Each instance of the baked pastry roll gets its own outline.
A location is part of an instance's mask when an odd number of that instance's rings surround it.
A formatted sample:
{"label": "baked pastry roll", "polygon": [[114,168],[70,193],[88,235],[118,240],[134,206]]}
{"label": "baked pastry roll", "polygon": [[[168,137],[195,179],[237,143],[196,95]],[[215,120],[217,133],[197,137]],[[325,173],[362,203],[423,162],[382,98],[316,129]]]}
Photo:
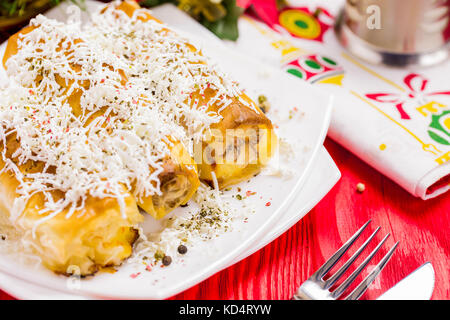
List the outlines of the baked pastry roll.
{"label": "baked pastry roll", "polygon": [[[156,194],[136,197],[137,205],[156,219],[160,219],[176,208],[187,203],[200,185],[196,164],[182,144],[169,136],[167,144],[171,153],[162,160],[163,171],[159,175],[161,194]],[[74,81],[66,79],[60,75],[56,75],[56,82],[62,90],[62,95],[67,95],[66,99],[72,108],[73,115],[80,118],[83,114],[82,102],[81,101],[83,91],[79,88],[72,89]],[[25,28],[11,37],[8,42],[3,59],[3,65],[7,70],[7,62],[10,57],[18,53],[20,37],[30,32],[36,28],[35,26],[30,26]],[[85,125],[88,126],[97,118],[103,116],[108,109],[105,107],[91,115],[85,120]],[[119,70],[121,86],[126,86],[128,80],[123,71]],[[90,88],[91,84],[89,81],[78,81],[78,85],[86,90]],[[72,64],[71,67],[75,72],[80,72],[81,67],[77,64]],[[70,47],[65,49],[65,55],[74,54]],[[42,80],[42,77],[37,77],[36,83]],[[135,190],[131,189],[130,192],[135,194]],[[138,97],[137,101],[146,97]],[[127,6],[121,5],[121,7],[127,8]],[[59,46],[57,50],[63,50]],[[105,122],[101,126],[106,126]]]}
{"label": "baked pastry roll", "polygon": [[[216,96],[217,91],[211,88],[206,88],[191,93],[192,108],[208,104],[208,111],[217,113],[222,117],[220,121],[211,125],[203,140],[196,145],[194,159],[198,166],[200,179],[213,185],[214,180],[217,180],[218,186],[222,188],[247,180],[260,172],[274,154],[277,146],[277,139],[271,122],[256,104],[243,92],[239,92],[235,96],[227,97],[232,102],[224,108],[219,102],[209,103]],[[124,1],[115,8],[125,12],[130,18],[140,7],[135,1]],[[154,21],[161,23],[146,10],[140,10],[138,18],[143,21]],[[194,46],[188,43],[183,44],[194,52],[198,51]]]}
{"label": "baked pastry roll", "polygon": [[[209,109],[219,113],[223,119],[217,123],[212,124],[201,142],[202,158],[198,163],[200,178],[213,186],[216,180],[220,189],[249,179],[259,173],[273,155],[277,146],[277,139],[271,122],[254,102],[242,92],[238,97],[232,98],[232,102],[227,107],[221,111],[219,106],[213,104]],[[203,95],[198,97],[199,104],[205,103],[215,94],[212,90],[206,89]],[[244,105],[242,101],[250,104],[252,108]]]}
{"label": "baked pastry roll", "polygon": [[[114,197],[98,198],[87,195],[83,209],[74,211],[68,218],[68,208],[53,217],[53,212],[41,213],[45,208],[46,197],[51,196],[55,201],[65,197],[64,193],[56,190],[45,193],[39,192],[34,194],[27,200],[19,217],[15,217],[15,225],[20,233],[23,234],[22,241],[30,242],[34,251],[41,259],[44,265],[55,272],[64,274],[91,275],[103,267],[120,265],[124,259],[128,258],[132,252],[132,246],[138,235],[136,227],[138,223],[143,221],[143,217],[139,212],[134,197],[123,186],[122,191],[125,195],[122,206]],[[4,170],[6,163],[0,158],[0,209],[2,214],[11,215],[16,201],[20,196],[17,192],[19,185],[18,175],[22,176],[43,171],[45,163],[30,160],[22,164],[14,155],[20,142],[15,135],[6,132],[7,138],[0,143],[0,151],[5,154],[6,158],[17,166],[18,172]],[[7,48],[3,60],[5,67],[8,59],[18,52],[18,43],[20,35],[31,32],[36,27],[27,27],[9,39]]]}
{"label": "baked pastry roll", "polygon": [[170,155],[164,158],[162,166],[164,170],[159,175],[161,195],[155,194],[150,196],[139,198],[137,200],[139,207],[151,215],[156,219],[162,218],[176,208],[187,203],[194,194],[200,185],[199,175],[198,177],[197,167],[192,158],[184,147],[180,142],[173,142],[169,144]]}
{"label": "baked pastry roll", "polygon": [[[42,193],[35,193],[27,202],[20,216],[15,219],[15,225],[18,231],[22,236],[22,240],[32,244],[32,249],[41,259],[43,264],[49,269],[62,274],[74,274],[84,276],[93,274],[103,267],[119,265],[132,254],[132,245],[139,235],[135,227],[143,218],[139,211],[133,196],[123,188],[122,192],[126,194],[123,211],[117,199],[113,198],[96,198],[92,196],[87,196],[84,208],[73,212],[67,217],[69,209],[65,210],[57,215],[52,216],[52,212],[42,213],[45,208],[46,195]],[[20,196],[17,192],[19,186],[18,173],[4,170],[5,163],[0,157],[0,213],[9,216],[13,213],[16,199]],[[6,146],[0,142],[0,151],[4,152],[6,147],[6,157],[18,164],[18,160],[13,157],[14,152],[17,148],[18,142],[14,135],[10,135],[6,141]],[[24,174],[42,171],[44,163],[29,161],[19,166],[20,174]],[[54,200],[64,197],[64,193],[57,191],[51,191],[50,193]]]}

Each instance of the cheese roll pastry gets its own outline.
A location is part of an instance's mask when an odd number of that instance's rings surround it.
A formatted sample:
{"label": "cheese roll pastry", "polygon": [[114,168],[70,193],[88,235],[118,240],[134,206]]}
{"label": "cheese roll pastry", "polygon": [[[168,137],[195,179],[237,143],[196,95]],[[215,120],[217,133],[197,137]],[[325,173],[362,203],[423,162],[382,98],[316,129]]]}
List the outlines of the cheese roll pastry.
{"label": "cheese roll pastry", "polygon": [[[140,196],[136,199],[138,206],[158,220],[176,208],[187,203],[197,189],[200,184],[198,176],[197,167],[192,158],[181,143],[170,137],[167,140],[169,154],[161,160],[162,172],[158,175],[160,186],[160,192],[156,194]],[[94,122],[105,128],[109,124],[105,121],[98,123],[99,118],[105,118],[105,114],[112,111],[106,106],[93,111],[86,115],[81,105],[83,96],[83,91],[89,90],[91,86],[100,85],[106,81],[100,78],[100,83],[92,84],[93,80],[78,80],[75,86],[75,79],[64,77],[59,74],[55,74],[55,80],[61,91],[61,95],[65,97],[72,109],[72,113],[79,118],[85,118],[83,122],[85,126],[90,126]],[[3,59],[3,63],[6,69],[8,59],[18,53],[20,37],[36,29],[36,26],[29,26],[11,37],[8,42]],[[126,88],[128,80],[122,69],[118,69],[116,77],[115,90]],[[72,63],[70,65],[71,71],[78,73],[82,72],[82,68],[80,64]],[[66,56],[74,54],[72,47],[70,45],[63,51]],[[43,77],[39,74],[35,80],[37,85],[43,81]],[[74,43],[79,44],[83,41],[80,39],[75,39]],[[136,194],[135,184],[130,192]],[[112,67],[107,65],[108,71],[113,71]],[[135,99],[140,101],[144,97],[140,97]],[[55,50],[63,50],[60,46]],[[41,40],[44,44],[46,40]]]}
{"label": "cheese roll pastry", "polygon": [[[136,226],[142,219],[137,210],[137,204],[158,219],[185,202],[192,196],[199,184],[196,163],[200,166],[200,178],[209,182],[217,180],[221,187],[246,179],[260,170],[272,153],[274,137],[271,123],[257,107],[238,89],[237,85],[217,69],[197,49],[132,2],[127,1],[106,6],[101,12],[93,12],[89,23],[82,23],[75,13],[65,24],[38,15],[23,32],[10,39],[3,61],[10,81],[0,89],[0,144],[2,205],[12,224],[24,232],[23,238],[42,258],[44,265],[57,272],[64,272],[73,264],[79,266],[81,274],[90,274],[102,266],[118,264],[130,254]],[[211,164],[193,161],[197,146],[207,151]],[[232,154],[223,165],[218,158],[224,154]],[[108,248],[107,254],[100,254],[97,247]],[[219,149],[219,142],[225,142],[225,152]],[[218,136],[215,131],[225,132],[226,136]],[[255,129],[265,129],[264,133],[255,133]],[[231,133],[227,129],[241,129]]]}
{"label": "cheese roll pastry", "polygon": [[[216,178],[219,188],[224,188],[246,180],[258,174],[269,161],[273,155],[277,146],[277,139],[271,122],[249,97],[242,93],[236,98],[232,98],[230,104],[222,111],[215,103],[209,108],[219,113],[223,117],[220,122],[212,124],[209,130],[205,132],[204,138],[196,150],[201,150],[201,154],[196,154],[201,179],[214,186]],[[199,103],[205,103],[214,94],[212,90],[206,89],[203,94],[198,96]],[[244,103],[250,104],[252,108],[247,107]]]}
{"label": "cheese roll pastry", "polygon": [[132,245],[137,236],[136,227],[143,218],[138,211],[137,202],[156,217],[160,217],[189,199],[199,184],[195,164],[181,141],[189,142],[184,128],[173,121],[170,114],[162,112],[158,107],[162,100],[170,99],[170,90],[158,99],[149,96],[145,81],[136,76],[142,72],[128,67],[128,59],[120,52],[114,52],[108,39],[96,39],[100,33],[119,35],[125,44],[129,34],[120,29],[82,28],[79,22],[65,24],[39,16],[31,22],[30,29],[9,41],[10,47],[4,62],[11,82],[0,93],[0,167],[1,211],[22,234],[24,242],[40,256],[44,265],[55,272],[87,275],[104,266],[118,265],[132,253]]}
{"label": "cheese roll pastry", "polygon": [[[144,219],[138,209],[134,198],[124,188],[120,191],[125,194],[122,211],[118,200],[112,197],[98,198],[91,196],[86,197],[83,208],[75,210],[67,217],[70,209],[66,209],[52,218],[52,211],[43,212],[48,197],[52,197],[56,201],[64,197],[64,193],[60,191],[49,191],[35,193],[25,201],[20,214],[14,218],[16,228],[22,236],[22,242],[31,244],[31,249],[39,256],[43,264],[52,271],[63,274],[74,274],[84,276],[93,274],[103,267],[119,265],[132,254],[132,246],[139,233],[134,227]],[[25,177],[41,171],[45,168],[44,162],[28,161],[22,164],[13,155],[19,143],[12,133],[0,145],[0,149],[9,163],[0,158],[0,213],[11,217],[16,211],[16,207],[21,196],[19,179],[29,179]],[[14,163],[18,165],[14,167],[17,172],[4,170]]]}
{"label": "cheese roll pastry", "polygon": [[[277,145],[277,139],[271,122],[254,102],[239,89],[231,90],[225,94],[218,88],[208,81],[204,81],[195,86],[194,90],[182,87],[178,89],[189,93],[187,101],[192,108],[206,108],[206,112],[214,113],[220,115],[220,120],[211,124],[205,132],[201,142],[197,142],[195,150],[195,160],[198,165],[200,178],[212,185],[215,175],[220,189],[248,179],[259,173],[262,168],[270,159],[274,153]],[[208,62],[196,48],[187,41],[179,41],[174,51],[180,55],[190,55],[191,61],[185,62],[202,66],[201,70],[203,75],[210,74],[220,79],[221,85],[225,86],[225,80],[222,76],[211,71],[212,67],[208,66]],[[146,10],[141,8],[135,1],[125,1],[117,5],[109,5],[126,13],[128,17],[134,17],[144,22],[149,20],[153,25],[161,23]],[[162,26],[159,32],[177,37],[174,32]],[[177,61],[169,59],[167,63],[176,65]]]}
{"label": "cheese roll pastry", "polygon": [[149,196],[145,196],[137,200],[139,207],[151,215],[156,219],[162,218],[176,208],[187,203],[195,193],[200,185],[200,181],[198,175],[197,166],[192,158],[180,142],[173,142],[169,144],[170,154],[162,160],[162,166],[163,170],[158,176],[160,183],[161,194],[156,194]]}
{"label": "cheese roll pastry", "polygon": [[[13,156],[20,143],[15,133],[19,128],[7,131],[2,121],[0,149],[3,156],[0,161],[0,211],[9,217],[14,216],[14,224],[23,236],[23,241],[29,243],[32,249],[41,259],[43,265],[56,272],[64,274],[90,275],[103,267],[119,265],[132,254],[132,246],[138,235],[135,226],[144,219],[139,211],[133,196],[122,187],[121,193],[125,194],[121,205],[116,198],[110,197],[100,198],[89,195],[85,195],[83,208],[73,210],[67,218],[71,209],[65,208],[58,214],[52,217],[54,211],[48,210],[44,213],[47,197],[57,202],[65,196],[64,192],[50,188],[43,188],[44,192],[35,192],[21,201],[20,180],[28,180],[28,183],[33,183],[33,179],[26,176],[42,172],[46,167],[45,162],[30,160],[24,162]],[[5,64],[9,57],[17,53],[18,34],[11,38],[3,60]],[[21,32],[26,33],[32,31],[35,27],[28,27]]]}

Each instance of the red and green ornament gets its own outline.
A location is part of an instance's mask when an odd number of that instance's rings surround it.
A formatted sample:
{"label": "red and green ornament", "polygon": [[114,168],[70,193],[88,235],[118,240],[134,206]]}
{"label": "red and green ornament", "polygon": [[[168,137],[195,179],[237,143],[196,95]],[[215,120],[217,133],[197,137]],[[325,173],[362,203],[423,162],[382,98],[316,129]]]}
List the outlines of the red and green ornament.
{"label": "red and green ornament", "polygon": [[331,58],[317,54],[310,54],[312,55],[303,56],[291,61],[284,66],[284,70],[295,76],[311,83],[331,83],[340,85],[344,74],[343,68],[339,65],[337,61]]}
{"label": "red and green ornament", "polygon": [[446,145],[450,145],[450,110],[444,110],[441,114],[437,115],[432,115],[430,124],[428,128],[428,133],[431,138],[435,141],[441,144]]}
{"label": "red and green ornament", "polygon": [[[298,38],[323,42],[323,38],[326,32],[332,27],[334,18],[326,9],[318,7],[313,11],[306,7],[294,8],[285,8],[279,12],[278,21],[279,26],[288,31],[293,36]],[[275,29],[279,28],[277,25]]]}

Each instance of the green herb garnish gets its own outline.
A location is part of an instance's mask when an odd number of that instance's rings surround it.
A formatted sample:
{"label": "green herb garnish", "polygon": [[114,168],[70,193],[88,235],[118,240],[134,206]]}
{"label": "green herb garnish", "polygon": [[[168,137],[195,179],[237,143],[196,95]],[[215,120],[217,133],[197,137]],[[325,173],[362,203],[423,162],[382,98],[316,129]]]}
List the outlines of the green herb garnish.
{"label": "green herb garnish", "polygon": [[[22,16],[26,14],[28,10],[32,10],[36,8],[44,7],[48,4],[55,6],[59,4],[65,0],[0,0],[0,17],[15,17]],[[84,9],[84,0],[69,0],[78,5]]]}

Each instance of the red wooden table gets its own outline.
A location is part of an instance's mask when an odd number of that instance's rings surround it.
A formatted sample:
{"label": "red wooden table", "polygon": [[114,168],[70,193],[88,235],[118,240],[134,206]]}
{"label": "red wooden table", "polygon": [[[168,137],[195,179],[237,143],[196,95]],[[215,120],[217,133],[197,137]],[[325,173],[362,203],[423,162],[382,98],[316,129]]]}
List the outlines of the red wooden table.
{"label": "red wooden table", "polygon": [[[325,145],[341,171],[342,178],[323,200],[299,222],[275,241],[241,262],[215,275],[196,286],[174,297],[178,299],[289,299],[300,284],[306,279],[366,221],[372,219],[371,225],[363,238],[356,243],[356,248],[378,226],[383,227],[376,237],[378,241],[390,231],[391,235],[386,244],[376,257],[374,263],[397,241],[401,241],[398,249],[379,277],[364,295],[364,299],[373,299],[393,285],[426,261],[431,261],[436,272],[436,281],[433,299],[450,299],[450,197],[448,193],[438,198],[426,201],[415,198],[401,188],[328,138]],[[363,182],[367,189],[361,194],[356,191],[357,182]],[[0,292],[0,299],[13,299],[9,295]],[[357,279],[361,280],[369,272],[365,272]],[[355,263],[361,263],[364,253]]]}

